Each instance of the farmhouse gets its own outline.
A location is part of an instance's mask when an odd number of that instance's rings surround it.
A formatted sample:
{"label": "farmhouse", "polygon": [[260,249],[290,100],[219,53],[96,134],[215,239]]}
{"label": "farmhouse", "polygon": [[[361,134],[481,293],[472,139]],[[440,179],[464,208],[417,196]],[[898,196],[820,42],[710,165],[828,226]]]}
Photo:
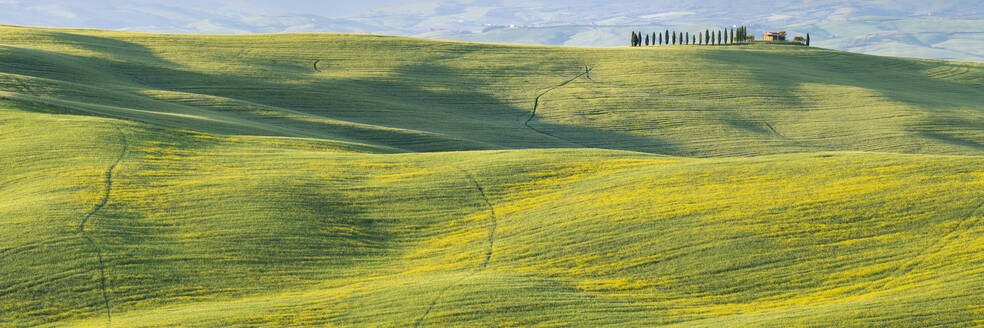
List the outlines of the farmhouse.
{"label": "farmhouse", "polygon": [[766,32],[764,35],[764,40],[767,41],[785,41],[786,39],[786,33],[785,31],[781,31],[779,32]]}

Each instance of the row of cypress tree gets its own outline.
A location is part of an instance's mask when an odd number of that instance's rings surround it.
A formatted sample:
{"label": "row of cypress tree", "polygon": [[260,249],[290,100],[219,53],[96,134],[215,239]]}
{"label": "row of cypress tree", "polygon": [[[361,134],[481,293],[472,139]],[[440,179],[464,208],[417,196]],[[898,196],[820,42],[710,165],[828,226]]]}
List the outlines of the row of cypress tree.
{"label": "row of cypress tree", "polygon": [[633,31],[631,37],[631,45],[635,47],[641,46],[658,45],[717,45],[726,44],[745,43],[749,41],[748,34],[748,30],[746,26],[736,27],[736,28],[712,31],[708,29],[703,33],[699,32],[692,34],[688,32],[680,32],[667,30],[663,33],[653,32],[652,34]]}

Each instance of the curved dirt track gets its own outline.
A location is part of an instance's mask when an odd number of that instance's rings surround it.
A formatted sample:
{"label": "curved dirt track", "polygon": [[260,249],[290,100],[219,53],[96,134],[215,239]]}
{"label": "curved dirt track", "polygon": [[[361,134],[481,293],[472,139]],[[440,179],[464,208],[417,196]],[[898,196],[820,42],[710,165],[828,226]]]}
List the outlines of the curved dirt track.
{"label": "curved dirt track", "polygon": [[457,170],[464,174],[479,192],[485,205],[489,208],[489,226],[488,244],[485,258],[479,268],[468,275],[457,280],[445,287],[441,289],[437,296],[432,300],[427,309],[412,325],[418,328],[427,317],[446,292],[448,290],[455,287],[463,281],[486,269],[491,260],[493,253],[495,241],[495,235],[497,227],[497,220],[494,208],[488,198],[482,185],[467,171],[459,167],[453,167]]}
{"label": "curved dirt track", "polygon": [[591,68],[586,66],[585,71],[577,75],[570,79],[565,81],[542,92],[535,97],[533,107],[529,116],[524,122],[524,126],[535,132],[566,142],[588,147],[582,144],[564,139],[545,131],[535,128],[529,124],[535,117],[539,107],[540,99],[552,91],[562,87],[582,77],[590,78],[590,74]]}
{"label": "curved dirt track", "polygon": [[77,231],[86,243],[95,251],[98,265],[100,284],[104,306],[106,311],[107,321],[107,326],[111,326],[112,322],[111,307],[109,298],[105,272],[105,266],[102,253],[102,250],[92,237],[86,232],[86,226],[92,216],[102,210],[109,201],[113,185],[113,175],[116,168],[122,161],[128,150],[128,143],[125,135],[121,130],[117,128],[119,134],[122,147],[121,152],[112,165],[105,171],[105,185],[103,195],[99,202],[90,211],[85,214],[78,227]]}

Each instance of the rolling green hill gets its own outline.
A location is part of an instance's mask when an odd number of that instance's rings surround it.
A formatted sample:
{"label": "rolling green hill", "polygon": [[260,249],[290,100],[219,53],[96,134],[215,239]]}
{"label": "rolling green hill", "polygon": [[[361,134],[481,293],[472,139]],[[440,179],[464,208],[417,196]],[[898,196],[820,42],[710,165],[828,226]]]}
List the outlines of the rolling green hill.
{"label": "rolling green hill", "polygon": [[586,326],[976,326],[984,320],[984,112],[984,65],[868,56],[786,45],[588,49],[497,45],[361,35],[308,34],[235,36],[167,35],[78,30],[1,27],[0,36],[0,236],[0,326]]}

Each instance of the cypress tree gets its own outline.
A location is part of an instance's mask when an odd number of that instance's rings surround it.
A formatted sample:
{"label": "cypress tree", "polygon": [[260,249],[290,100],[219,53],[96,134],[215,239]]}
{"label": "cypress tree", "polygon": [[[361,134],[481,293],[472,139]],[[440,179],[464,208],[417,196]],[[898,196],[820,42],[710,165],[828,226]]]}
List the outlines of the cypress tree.
{"label": "cypress tree", "polygon": [[689,32],[686,32],[685,37],[685,41],[684,45],[685,44],[689,45],[690,41],[690,39]]}
{"label": "cypress tree", "polygon": [[658,33],[654,32],[652,34],[652,39],[653,45],[656,45],[657,39],[656,34]]}
{"label": "cypress tree", "polygon": [[649,46],[650,41],[648,33],[645,37],[645,45],[648,46]]}
{"label": "cypress tree", "polygon": [[672,44],[675,45],[676,45],[676,38],[677,34],[674,32],[672,35]]}
{"label": "cypress tree", "polygon": [[666,44],[670,44],[670,35],[669,30],[666,30],[665,32],[665,36],[664,41],[665,39]]}
{"label": "cypress tree", "polygon": [[659,35],[659,45],[662,45],[663,43],[663,36],[661,32]]}
{"label": "cypress tree", "polygon": [[635,31],[632,31],[631,35],[631,39],[630,44],[634,47],[636,43],[636,36]]}
{"label": "cypress tree", "polygon": [[811,34],[807,33],[806,38],[806,46],[810,46],[810,35]]}
{"label": "cypress tree", "polygon": [[710,40],[711,38],[710,34],[709,29],[706,29],[705,32],[705,38],[704,36],[705,45],[710,44]]}

